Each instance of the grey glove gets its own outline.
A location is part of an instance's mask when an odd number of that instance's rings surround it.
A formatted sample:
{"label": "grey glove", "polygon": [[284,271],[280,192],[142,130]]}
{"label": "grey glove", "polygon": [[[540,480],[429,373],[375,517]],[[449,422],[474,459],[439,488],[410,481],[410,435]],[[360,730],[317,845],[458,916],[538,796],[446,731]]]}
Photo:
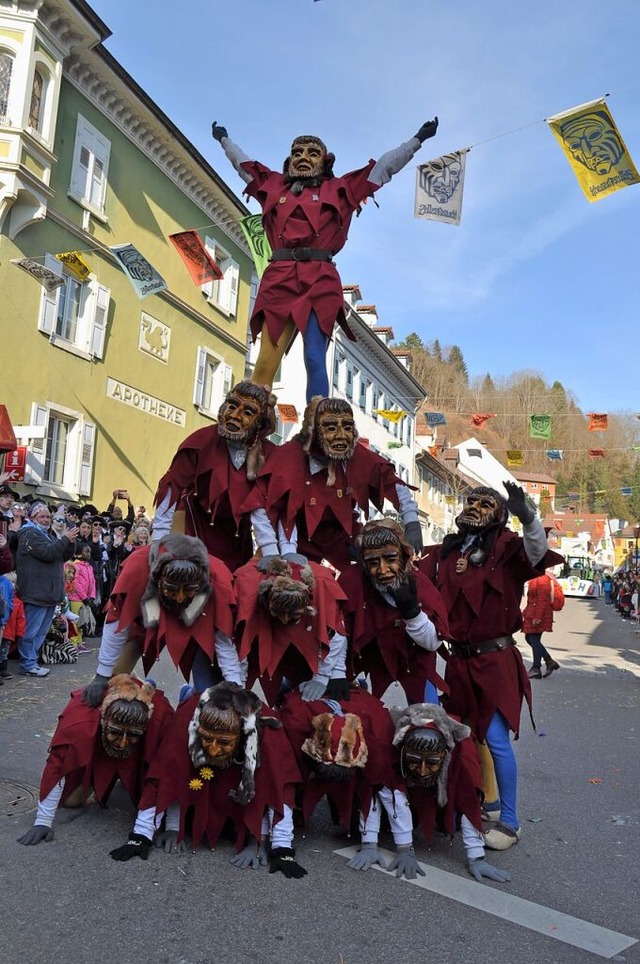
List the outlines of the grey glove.
{"label": "grey glove", "polygon": [[283,555],[282,558],[286,561],[290,563],[296,564],[300,566],[304,566],[308,565],[308,560],[306,556],[302,554],[298,553],[291,552]]}
{"label": "grey glove", "polygon": [[265,843],[261,842],[258,846],[256,839],[251,838],[249,844],[241,851],[233,856],[229,862],[235,867],[239,869],[256,869],[268,865],[269,861]]}
{"label": "grey glove", "polygon": [[523,488],[512,482],[507,481],[503,483],[508,495],[507,506],[508,511],[517,517],[524,526],[532,522],[536,516],[536,510],[533,504],[526,494]]}
{"label": "grey glove", "polygon": [[507,882],[511,880],[511,876],[508,872],[500,870],[492,865],[483,857],[479,858],[468,860],[467,865],[469,873],[476,881],[481,882],[483,878],[502,883]]}
{"label": "grey glove", "polygon": [[420,866],[415,855],[414,849],[412,845],[397,845],[397,855],[392,861],[388,868],[389,872],[396,871],[396,878],[404,876],[408,879],[415,879],[417,875],[426,876],[425,872]]}
{"label": "grey glove", "polygon": [[417,554],[421,554],[423,547],[423,542],[422,529],[419,521],[408,522],[404,528],[404,533],[405,539],[412,547]]}
{"label": "grey glove", "polygon": [[303,701],[308,702],[321,699],[325,694],[327,687],[327,683],[313,678],[310,680],[299,684],[299,690]]}
{"label": "grey glove", "polygon": [[54,839],[54,833],[52,828],[40,825],[36,825],[16,840],[18,843],[27,846],[36,845],[43,841],[48,843]]}
{"label": "grey glove", "polygon": [[104,696],[110,680],[110,678],[96,673],[93,679],[85,688],[82,694],[81,701],[87,704],[94,709],[100,705]]}
{"label": "grey glove", "polygon": [[437,130],[439,122],[437,115],[433,120],[423,123],[418,131],[414,136],[422,143],[426,140],[434,136]]}
{"label": "grey glove", "polygon": [[185,841],[177,842],[178,831],[174,830],[166,830],[155,833],[153,842],[155,847],[164,850],[165,853],[185,853],[187,850],[187,845]]}
{"label": "grey glove", "polygon": [[212,134],[213,138],[219,142],[224,138],[228,138],[228,133],[225,127],[221,125],[218,125],[215,120],[212,125]]}
{"label": "grey glove", "polygon": [[413,576],[410,572],[405,581],[400,584],[397,589],[390,589],[389,592],[396,604],[399,614],[405,621],[416,617],[421,611],[421,605],[418,599],[417,586]]}
{"label": "grey glove", "polygon": [[347,862],[347,867],[359,871],[367,871],[376,863],[384,870],[388,869],[386,860],[382,855],[377,843],[371,842],[361,844],[356,854]]}
{"label": "grey glove", "polygon": [[273,554],[264,556],[257,562],[256,567],[260,572],[266,572],[268,564],[273,560],[281,558],[281,557],[275,554]]}

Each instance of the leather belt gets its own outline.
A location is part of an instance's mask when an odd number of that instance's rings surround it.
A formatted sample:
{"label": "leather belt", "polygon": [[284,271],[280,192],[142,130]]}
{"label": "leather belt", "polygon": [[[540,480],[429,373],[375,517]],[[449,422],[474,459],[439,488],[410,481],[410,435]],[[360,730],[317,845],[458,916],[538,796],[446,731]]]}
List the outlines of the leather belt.
{"label": "leather belt", "polygon": [[472,644],[450,643],[450,651],[452,656],[467,659],[472,658],[476,656],[505,650],[515,645],[515,641],[512,636],[502,636]]}
{"label": "leather belt", "polygon": [[309,247],[294,247],[289,249],[277,249],[272,251],[270,259],[271,262],[280,261],[295,261],[299,262],[314,261],[332,262],[333,253],[324,249],[317,249]]}

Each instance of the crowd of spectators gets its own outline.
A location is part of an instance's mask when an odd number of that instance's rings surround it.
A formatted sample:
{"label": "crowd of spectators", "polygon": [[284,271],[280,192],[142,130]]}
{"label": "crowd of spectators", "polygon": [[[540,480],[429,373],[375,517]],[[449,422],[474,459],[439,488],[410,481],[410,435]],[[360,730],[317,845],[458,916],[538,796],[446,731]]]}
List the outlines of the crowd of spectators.
{"label": "crowd of spectators", "polygon": [[85,640],[101,634],[104,607],[123,562],[139,546],[149,544],[153,524],[144,506],[135,507],[127,490],[116,489],[107,508],[101,512],[96,506],[58,503],[49,504],[40,498],[20,494],[13,490],[5,477],[0,476],[0,686],[13,675],[8,668],[8,659],[18,657],[20,676],[45,678],[50,672],[43,663],[75,662],[79,654],[91,651]]}
{"label": "crowd of spectators", "polygon": [[[639,600],[640,573],[629,570],[617,572],[610,577],[611,587],[608,601],[616,608],[622,618],[638,620]],[[605,600],[607,595],[605,589]]]}

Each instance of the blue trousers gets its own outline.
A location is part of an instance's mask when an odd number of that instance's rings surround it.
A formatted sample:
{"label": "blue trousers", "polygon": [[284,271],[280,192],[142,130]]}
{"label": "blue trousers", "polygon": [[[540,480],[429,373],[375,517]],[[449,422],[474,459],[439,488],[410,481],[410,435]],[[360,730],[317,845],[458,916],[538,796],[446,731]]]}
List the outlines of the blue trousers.
{"label": "blue trousers", "polygon": [[321,331],[316,315],[313,310],[310,314],[304,337],[304,361],[307,379],[306,399],[307,403],[315,396],[329,397],[329,383],[326,365],[326,355],[329,341],[329,337]]}
{"label": "blue trousers", "polygon": [[51,624],[55,613],[55,606],[41,606],[25,603],[24,607],[26,627],[23,639],[19,644],[20,666],[24,671],[29,672],[38,668],[38,655]]}
{"label": "blue trousers", "polygon": [[520,824],[517,814],[517,788],[518,772],[516,759],[510,739],[509,727],[505,718],[500,712],[496,711],[489,725],[486,735],[486,741],[493,761],[500,799],[501,822],[514,829],[519,828]]}
{"label": "blue trousers", "polygon": [[527,643],[531,646],[533,655],[533,667],[540,668],[543,658],[547,663],[551,657],[541,641],[542,633],[528,633],[524,635]]}
{"label": "blue trousers", "polygon": [[212,665],[210,660],[201,648],[197,648],[192,667],[192,678],[195,691],[201,693],[210,686],[216,685],[222,681],[222,674],[217,665]]}

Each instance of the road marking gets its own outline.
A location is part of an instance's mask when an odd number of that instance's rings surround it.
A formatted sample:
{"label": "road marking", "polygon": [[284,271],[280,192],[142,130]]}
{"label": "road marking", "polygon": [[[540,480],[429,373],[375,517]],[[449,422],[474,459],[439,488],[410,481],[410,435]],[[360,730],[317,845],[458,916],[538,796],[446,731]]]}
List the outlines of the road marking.
{"label": "road marking", "polygon": [[[409,883],[544,935],[590,952],[606,959],[610,959],[638,942],[638,938],[633,938],[565,914],[510,894],[496,888],[484,886],[475,881],[433,867],[425,863],[419,863],[427,876],[408,881],[402,877],[402,882]],[[358,848],[354,846],[333,851],[336,855],[349,859],[357,852]],[[381,853],[390,859],[396,854],[381,849]],[[386,874],[381,868],[374,865],[373,869]]]}

